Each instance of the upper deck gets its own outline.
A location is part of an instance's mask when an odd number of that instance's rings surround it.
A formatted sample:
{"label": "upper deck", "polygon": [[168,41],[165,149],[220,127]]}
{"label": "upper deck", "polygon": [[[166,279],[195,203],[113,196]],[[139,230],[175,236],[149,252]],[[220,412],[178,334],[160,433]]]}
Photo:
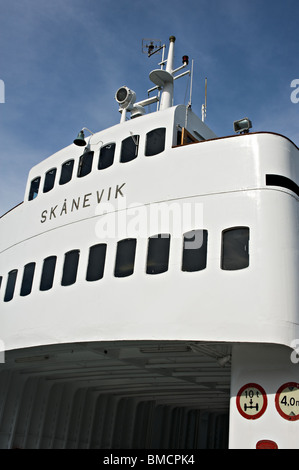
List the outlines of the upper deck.
{"label": "upper deck", "polygon": [[[38,164],[30,171],[23,203],[0,219],[0,300],[5,322],[2,335],[8,348],[30,346],[59,342],[141,339],[271,342],[285,344],[298,335],[299,298],[295,287],[299,281],[298,211],[299,183],[298,148],[286,138],[276,134],[258,133],[219,138],[193,113],[189,106],[169,106],[157,112],[126,121],[122,118],[119,124],[88,137],[83,149],[73,144]],[[200,234],[202,238],[193,255],[187,255],[186,235]],[[170,211],[160,225],[147,218],[147,212],[157,214],[166,207]],[[149,306],[144,302],[145,295],[151,295]],[[179,215],[179,224],[173,223],[174,215]],[[87,325],[82,329],[82,311]],[[157,249],[154,239],[162,241]],[[103,309],[99,316],[99,301]]]}

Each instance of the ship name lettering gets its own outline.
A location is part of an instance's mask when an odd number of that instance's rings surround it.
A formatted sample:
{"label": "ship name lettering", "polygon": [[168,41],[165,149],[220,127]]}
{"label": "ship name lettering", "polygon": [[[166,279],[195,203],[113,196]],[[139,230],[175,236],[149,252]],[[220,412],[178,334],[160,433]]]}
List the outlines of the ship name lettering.
{"label": "ship name lettering", "polygon": [[56,218],[55,211],[57,207],[57,204],[54,208],[52,207],[51,206],[50,217],[50,221],[52,217],[53,214],[54,218]]}
{"label": "ship name lettering", "polygon": [[123,198],[123,194],[121,190],[126,183],[123,183],[120,187],[117,185],[116,184],[115,198],[117,198],[118,194],[119,193]]}
{"label": "ship name lettering", "polygon": [[[97,200],[98,204],[101,202],[103,194],[104,194],[104,189],[102,189],[101,193],[101,195],[98,190],[97,193]],[[100,195],[99,197],[99,193]]]}
{"label": "ship name lettering", "polygon": [[83,204],[83,208],[88,207],[90,206],[89,199],[89,198],[92,194],[93,193],[89,193],[85,195],[84,194]]}
{"label": "ship name lettering", "polygon": [[61,210],[60,215],[60,217],[63,213],[67,214],[67,209],[66,200],[65,198],[64,203]]}
{"label": "ship name lettering", "polygon": [[82,196],[78,196],[71,199],[72,200],[65,199],[61,205],[57,205],[53,206],[49,209],[46,209],[41,212],[40,223],[44,223],[46,222],[68,214],[70,212],[78,211],[78,210],[86,208],[91,207],[93,203],[98,204],[109,201],[114,197],[114,199],[118,199],[120,197],[124,197],[124,187],[126,183],[117,184],[113,187],[104,188],[93,193],[91,192],[87,193]]}

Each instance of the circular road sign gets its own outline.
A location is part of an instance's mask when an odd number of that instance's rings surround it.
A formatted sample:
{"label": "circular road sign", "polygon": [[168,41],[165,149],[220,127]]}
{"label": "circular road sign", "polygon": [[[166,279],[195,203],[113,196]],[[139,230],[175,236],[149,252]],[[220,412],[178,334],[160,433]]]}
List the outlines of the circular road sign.
{"label": "circular road sign", "polygon": [[245,418],[251,420],[257,419],[261,417],[264,413],[267,407],[267,396],[265,390],[259,385],[255,383],[248,383],[242,387],[239,391],[237,395],[236,402],[237,408],[241,415]]}
{"label": "circular road sign", "polygon": [[276,408],[279,414],[285,419],[291,421],[295,421],[299,419],[299,383],[293,382],[289,382],[282,385],[278,390],[275,397],[275,402]]}

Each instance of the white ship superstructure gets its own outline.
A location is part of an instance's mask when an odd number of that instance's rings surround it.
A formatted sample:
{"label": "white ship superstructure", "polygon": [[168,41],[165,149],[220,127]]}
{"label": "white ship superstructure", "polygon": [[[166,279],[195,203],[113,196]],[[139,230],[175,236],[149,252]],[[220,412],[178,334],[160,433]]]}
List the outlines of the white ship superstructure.
{"label": "white ship superstructure", "polygon": [[[135,93],[123,86],[115,93],[122,115],[117,125],[96,133],[83,128],[75,142],[33,167],[29,173],[24,202],[0,218],[0,326],[6,361],[0,367],[0,448],[250,448],[263,447],[298,448],[299,416],[299,360],[293,348],[299,347],[299,298],[299,240],[298,236],[299,160],[298,147],[284,136],[266,132],[253,132],[218,138],[192,110],[190,105],[173,106],[174,80],[189,63],[185,55],[182,68],[173,69],[175,37],[170,37],[168,59],[149,75],[157,90],[157,96],[136,102]],[[145,107],[157,101],[158,111],[146,114]]]}

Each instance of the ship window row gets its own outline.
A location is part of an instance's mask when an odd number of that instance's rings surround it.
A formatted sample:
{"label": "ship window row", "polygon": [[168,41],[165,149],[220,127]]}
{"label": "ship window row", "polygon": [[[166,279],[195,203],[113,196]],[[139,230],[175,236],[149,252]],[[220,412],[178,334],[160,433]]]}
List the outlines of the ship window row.
{"label": "ship window row", "polygon": [[[152,130],[146,134],[145,151],[145,156],[154,156],[164,151],[165,147],[166,128],[163,127]],[[123,163],[129,162],[137,158],[139,150],[139,145],[140,135],[131,135],[121,142],[120,155],[120,162]],[[109,167],[114,163],[116,146],[115,142],[111,142],[102,146],[99,151],[98,170],[103,170]],[[87,176],[92,170],[94,155],[93,151],[86,150],[79,159],[77,171],[77,177],[80,178]],[[73,176],[75,163],[74,159],[70,159],[62,165],[59,178],[58,184],[63,185],[71,181]],[[51,168],[45,175],[42,191],[45,193],[51,191],[54,187],[57,175],[57,168]],[[41,177],[36,177],[31,183],[29,193],[28,200],[32,200],[36,198],[40,189]]]}
{"label": "ship window row", "polygon": [[[234,227],[222,231],[221,270],[240,270],[249,267],[249,227]],[[208,230],[193,230],[183,234],[182,262],[181,270],[185,272],[197,272],[206,269],[207,265],[208,241]],[[168,271],[171,239],[171,234],[158,234],[148,238],[146,265],[146,273],[150,275],[160,274]],[[137,238],[129,238],[118,241],[115,260],[114,273],[115,278],[121,278],[130,276],[134,273],[135,259],[137,244]],[[107,249],[107,243],[100,243],[90,247],[86,275],[86,281],[92,282],[102,279],[104,275]],[[61,281],[61,286],[70,286],[76,282],[80,258],[80,249],[75,249],[65,253]],[[57,261],[57,256],[53,255],[44,259],[39,287],[39,291],[49,291],[53,286]],[[31,294],[35,271],[36,263],[30,262],[24,266],[20,295],[24,297]],[[18,273],[18,269],[12,269],[8,275],[3,301],[8,302],[13,299]],[[0,275],[0,289],[2,280]]]}

